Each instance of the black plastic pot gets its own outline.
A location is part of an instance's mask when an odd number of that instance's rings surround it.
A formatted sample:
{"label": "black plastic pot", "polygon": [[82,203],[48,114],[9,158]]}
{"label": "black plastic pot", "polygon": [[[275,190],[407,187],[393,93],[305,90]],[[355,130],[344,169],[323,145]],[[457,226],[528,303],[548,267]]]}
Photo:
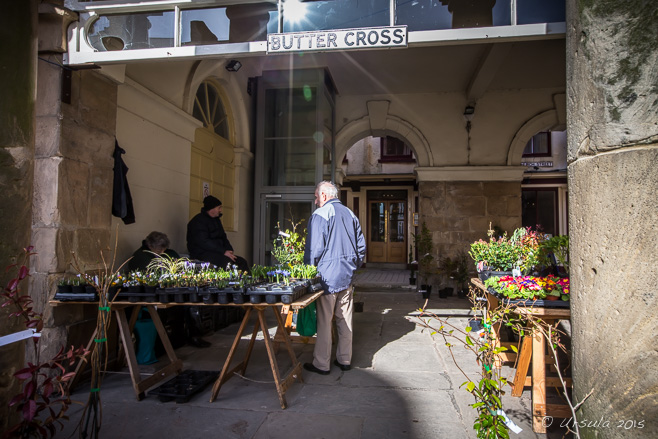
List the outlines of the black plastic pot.
{"label": "black plastic pot", "polygon": [[489,277],[496,276],[494,277],[512,276],[512,271],[497,271],[487,270],[483,270],[478,273],[478,276],[482,282],[486,281]]}
{"label": "black plastic pot", "polygon": [[442,298],[447,298],[453,294],[454,288],[450,287],[445,287],[447,288],[440,289],[439,292],[439,297]]}

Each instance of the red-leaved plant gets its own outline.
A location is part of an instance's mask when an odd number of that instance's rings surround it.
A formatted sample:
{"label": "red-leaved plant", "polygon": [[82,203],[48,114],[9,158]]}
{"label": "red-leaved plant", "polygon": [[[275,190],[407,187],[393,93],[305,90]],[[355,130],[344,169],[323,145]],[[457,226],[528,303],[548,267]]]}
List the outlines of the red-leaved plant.
{"label": "red-leaved plant", "polygon": [[[51,360],[40,362],[39,335],[29,339],[34,350],[35,364],[28,362],[26,367],[13,374],[23,384],[21,391],[10,400],[9,406],[14,407],[22,416],[22,420],[11,428],[4,434],[5,438],[29,438],[36,437],[47,438],[55,436],[57,424],[63,429],[62,420],[68,420],[66,413],[71,403],[69,391],[70,383],[76,372],[67,372],[67,367],[72,367],[78,359],[84,359],[89,352],[82,346],[76,349],[72,346],[65,352],[63,346]],[[39,334],[43,328],[43,315],[33,310],[31,297],[26,294],[21,294],[20,285],[30,275],[27,266],[28,259],[33,253],[33,247],[28,247],[24,251],[22,264],[7,265],[6,272],[15,271],[15,275],[8,283],[0,295],[3,301],[1,307],[12,307],[16,309],[9,316],[21,318],[27,328],[32,328]]]}

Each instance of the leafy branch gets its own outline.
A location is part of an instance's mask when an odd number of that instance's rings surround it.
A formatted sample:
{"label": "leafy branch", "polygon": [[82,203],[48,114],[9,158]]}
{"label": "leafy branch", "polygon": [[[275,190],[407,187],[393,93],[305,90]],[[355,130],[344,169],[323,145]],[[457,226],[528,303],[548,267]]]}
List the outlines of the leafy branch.
{"label": "leafy branch", "polygon": [[88,352],[83,346],[76,349],[72,346],[65,352],[63,346],[53,358],[42,363],[40,359],[39,340],[44,323],[42,313],[35,312],[32,306],[33,300],[29,295],[21,293],[21,283],[30,276],[27,264],[29,257],[37,253],[32,252],[33,246],[24,250],[22,263],[9,265],[6,269],[7,273],[15,269],[16,273],[0,295],[4,300],[1,307],[12,307],[16,310],[8,316],[22,318],[26,328],[34,330],[36,334],[30,338],[34,353],[35,363],[28,362],[27,366],[14,373],[14,377],[23,384],[21,393],[15,394],[8,404],[21,414],[22,420],[10,428],[2,437],[9,438],[13,437],[24,438],[40,437],[45,438],[54,437],[58,427],[63,428],[62,420],[68,420],[66,413],[71,403],[69,388],[75,372],[67,372],[67,366],[71,367],[80,359],[84,360]]}

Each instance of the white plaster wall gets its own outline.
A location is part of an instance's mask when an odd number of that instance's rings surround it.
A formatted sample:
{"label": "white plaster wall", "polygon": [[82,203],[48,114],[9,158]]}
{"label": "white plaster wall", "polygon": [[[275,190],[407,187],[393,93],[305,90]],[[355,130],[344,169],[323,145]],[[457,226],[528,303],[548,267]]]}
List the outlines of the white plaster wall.
{"label": "white plaster wall", "polygon": [[148,233],[155,230],[165,233],[169,236],[172,248],[182,254],[187,253],[186,242],[186,226],[188,222],[191,144],[194,138],[194,132],[202,123],[134,81],[127,78],[126,82],[118,87],[117,136],[119,144],[126,152],[123,157],[129,169],[128,178],[136,219],[134,224],[126,225],[118,218],[113,219],[113,232],[118,231],[118,258],[122,261],[129,257]]}

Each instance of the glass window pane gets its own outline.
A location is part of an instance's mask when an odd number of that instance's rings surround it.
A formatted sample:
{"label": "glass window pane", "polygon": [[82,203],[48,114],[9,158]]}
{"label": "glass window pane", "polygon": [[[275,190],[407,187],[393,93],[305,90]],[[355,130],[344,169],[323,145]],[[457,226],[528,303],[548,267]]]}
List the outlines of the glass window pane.
{"label": "glass window pane", "polygon": [[565,21],[565,0],[517,0],[517,24],[523,24],[542,23],[561,22]]}
{"label": "glass window pane", "polygon": [[229,38],[229,26],[230,22],[226,14],[226,8],[214,8],[210,9],[203,9],[185,10],[181,11],[181,45],[200,45],[217,44],[221,42],[228,42]]}
{"label": "glass window pane", "polygon": [[556,234],[556,209],[557,191],[552,190],[522,190],[522,225],[525,227],[539,228],[543,233]]}
{"label": "glass window pane", "polygon": [[511,25],[511,0],[498,0],[493,8],[493,26],[504,26]]}
{"label": "glass window pane", "polygon": [[296,224],[302,221],[297,227],[296,232],[302,234],[307,228],[307,222],[312,213],[313,207],[313,201],[307,201],[295,202],[287,201],[265,201],[265,208],[266,213],[265,224],[265,231],[267,239],[264,246],[265,250],[265,265],[273,265],[277,262],[271,255],[274,240],[277,238],[278,231],[277,224],[284,230],[292,228],[292,223]]}
{"label": "glass window pane", "polygon": [[537,214],[538,212],[537,222],[538,226],[541,226],[541,230],[545,233],[556,235],[555,219],[556,211],[556,193],[553,191],[537,191]]}
{"label": "glass window pane", "polygon": [[311,137],[310,139],[292,139],[270,140],[265,140],[264,157],[264,181],[266,186],[315,186],[316,153],[316,144]]}
{"label": "glass window pane", "polygon": [[390,15],[390,0],[382,0],[357,1],[351,0],[336,0],[305,2],[290,1],[283,2],[283,32],[337,29],[347,29],[351,28],[385,26],[389,25]]}
{"label": "glass window pane", "polygon": [[402,0],[396,0],[396,25],[407,25],[409,31],[415,31],[445,29],[450,29],[452,26],[452,15],[448,8],[448,2],[437,0],[420,0],[416,1]]}
{"label": "glass window pane", "polygon": [[160,12],[136,13],[125,15],[112,15],[102,16],[90,26],[88,40],[91,46],[100,51],[113,51],[168,47],[174,47],[174,11],[162,11]]}
{"label": "glass window pane", "polygon": [[228,118],[220,93],[212,83],[208,82],[204,82],[200,86],[197,92],[193,112],[193,116],[204,123],[204,127],[209,127],[218,135],[229,140],[229,133]]}
{"label": "glass window pane", "polygon": [[439,29],[485,27],[511,25],[511,9],[510,0],[419,0],[415,1],[403,0],[396,0],[396,24],[407,24],[410,31]]}
{"label": "glass window pane", "polygon": [[265,105],[265,138],[298,137],[311,137],[315,134],[316,120],[316,87],[305,86],[300,88],[286,89],[274,89],[266,90]]}

